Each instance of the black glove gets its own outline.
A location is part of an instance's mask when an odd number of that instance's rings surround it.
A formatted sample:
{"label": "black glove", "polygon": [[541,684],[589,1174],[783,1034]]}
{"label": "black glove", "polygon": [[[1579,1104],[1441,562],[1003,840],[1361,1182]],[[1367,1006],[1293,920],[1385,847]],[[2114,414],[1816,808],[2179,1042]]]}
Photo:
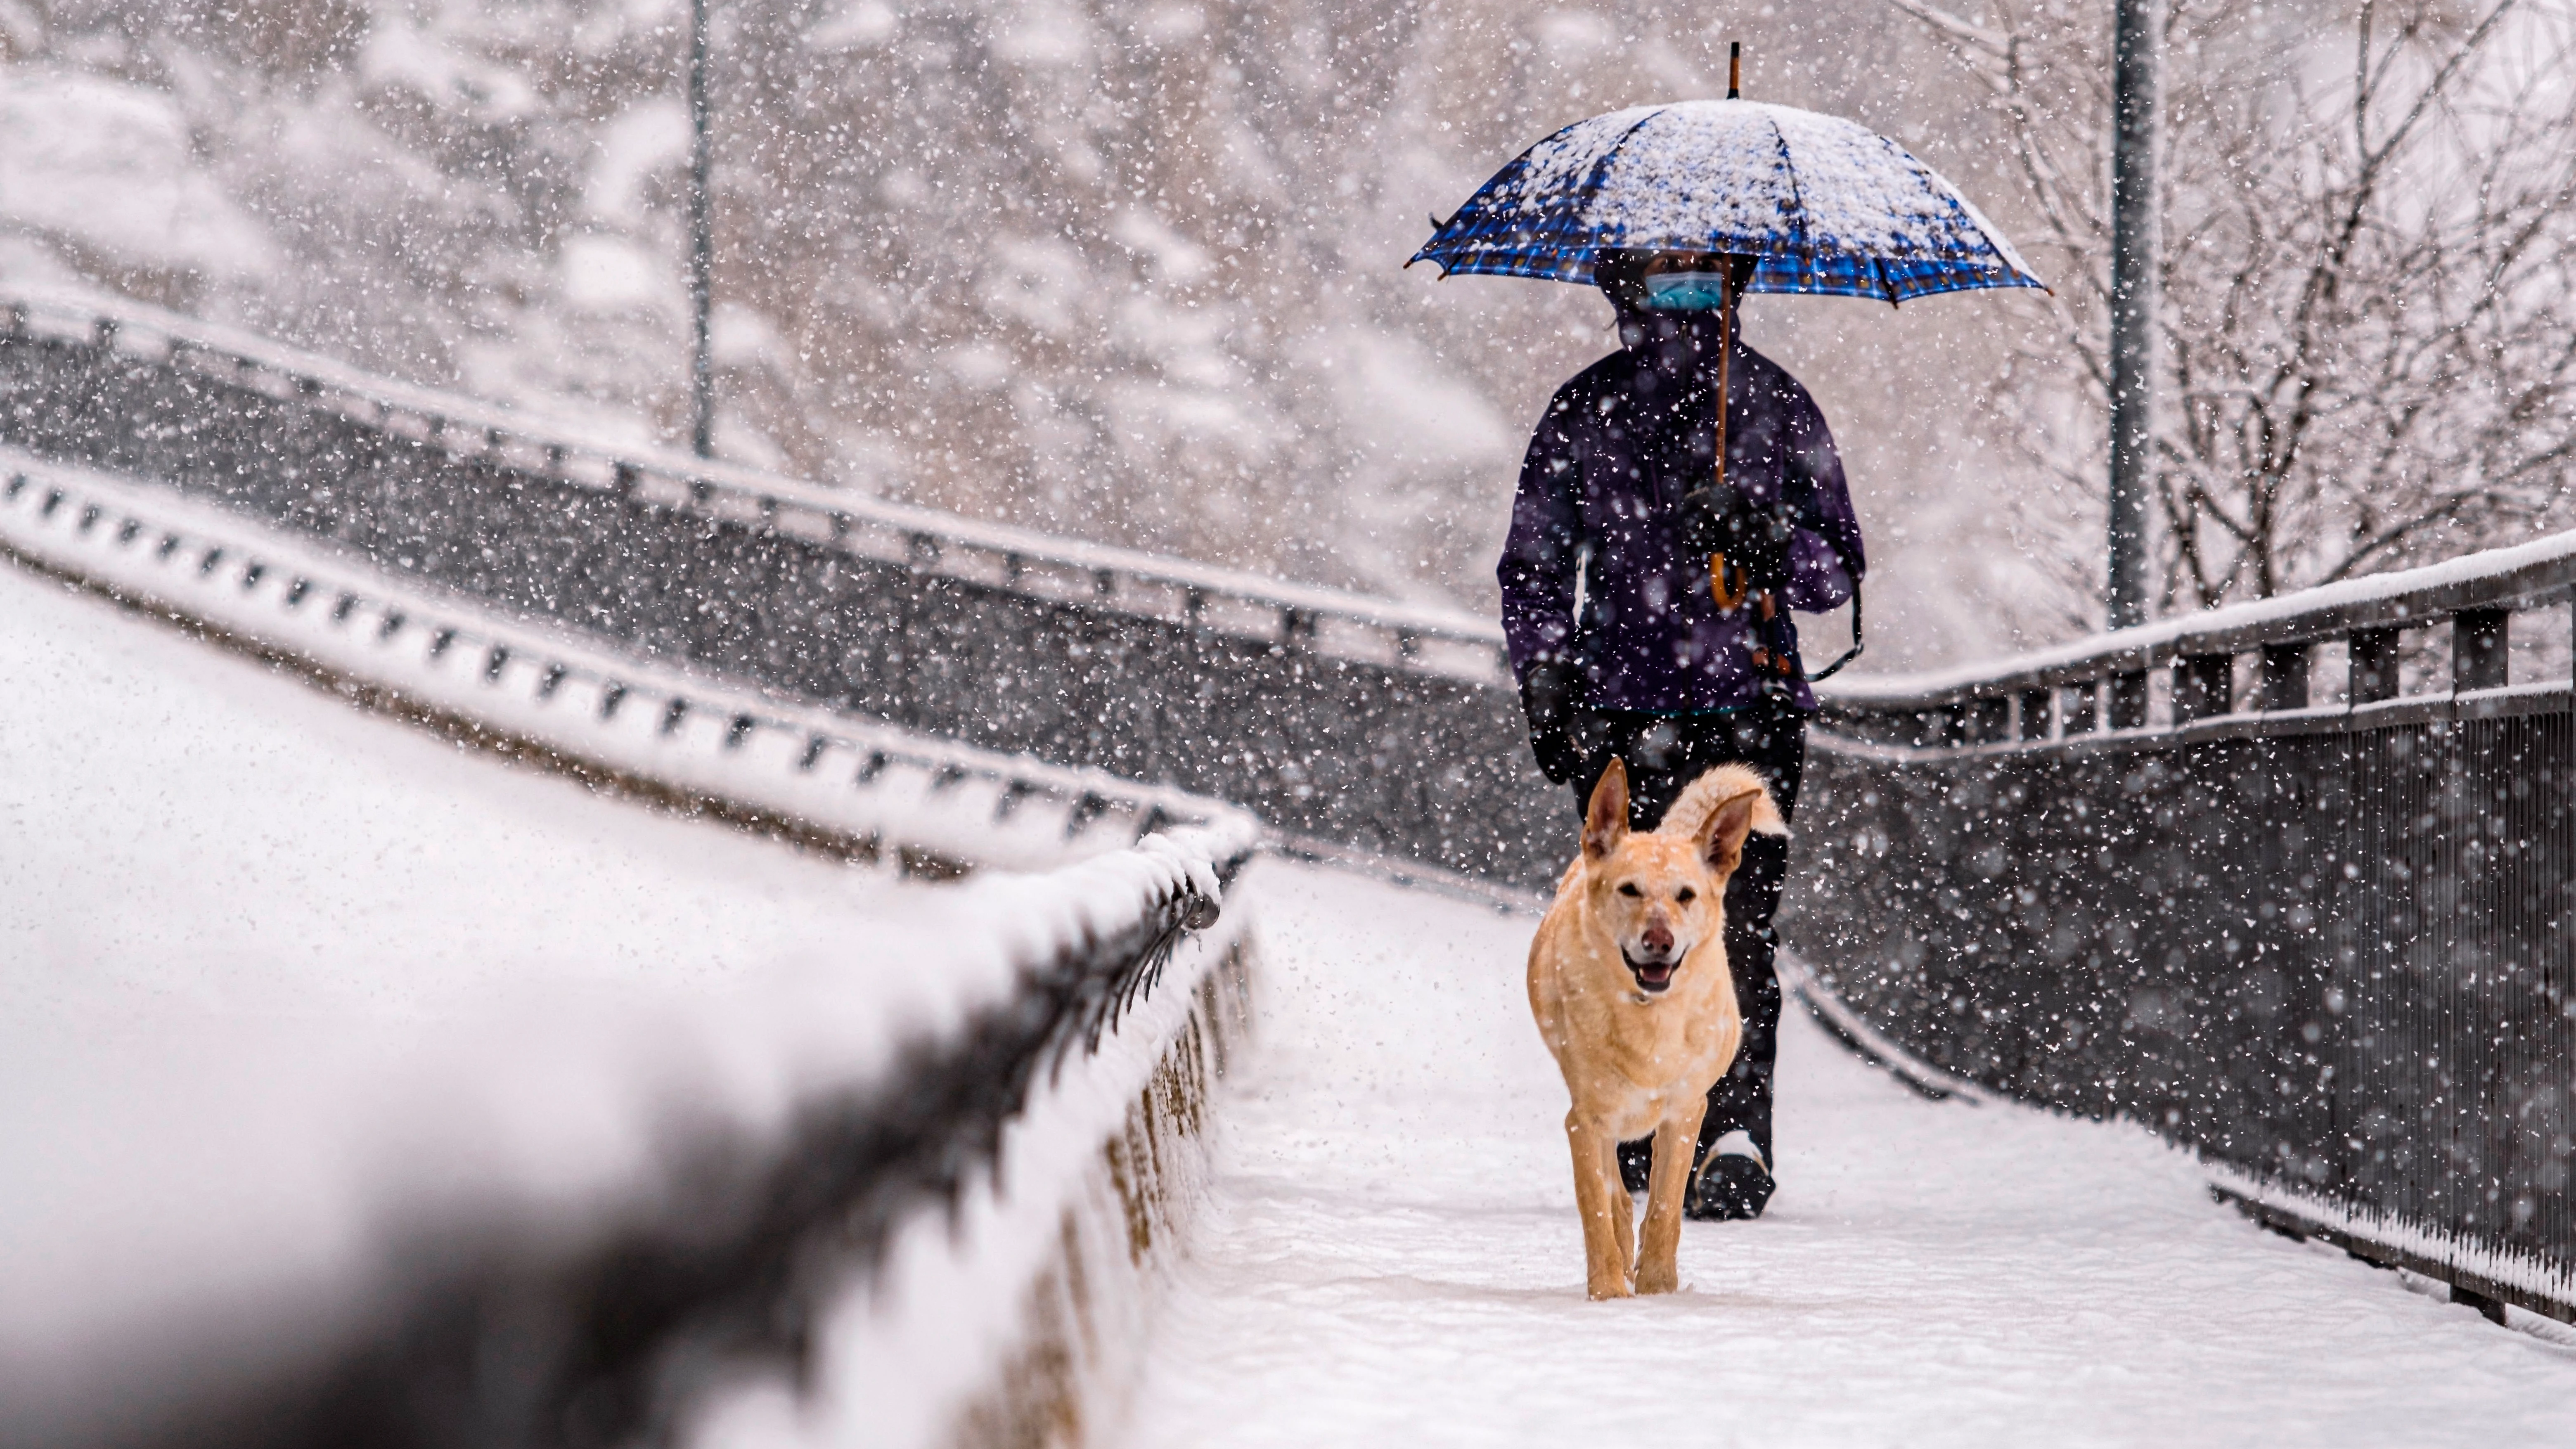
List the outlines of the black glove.
{"label": "black glove", "polygon": [[1787,584],[1789,550],[1796,519],[1785,501],[1766,506],[1755,505],[1733,486],[1711,482],[1683,496],[1680,518],[1686,555],[1697,560],[1719,553],[1753,591],[1776,590]]}
{"label": "black glove", "polygon": [[1575,718],[1577,710],[1577,677],[1573,665],[1558,660],[1532,665],[1521,681],[1521,694],[1527,716],[1533,753],[1542,772],[1551,782],[1562,785],[1574,779],[1582,766],[1575,740]]}

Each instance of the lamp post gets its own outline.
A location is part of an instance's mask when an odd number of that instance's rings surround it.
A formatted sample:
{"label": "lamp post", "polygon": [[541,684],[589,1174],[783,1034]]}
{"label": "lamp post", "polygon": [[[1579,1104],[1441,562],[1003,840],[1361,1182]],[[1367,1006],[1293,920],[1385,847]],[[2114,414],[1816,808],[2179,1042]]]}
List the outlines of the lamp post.
{"label": "lamp post", "polygon": [[2110,460],[2106,624],[2115,630],[2146,622],[2147,485],[2152,463],[2153,339],[2157,292],[2157,221],[2154,200],[2154,141],[2161,0],[2118,0],[2115,39],[2110,378]]}
{"label": "lamp post", "polygon": [[708,0],[692,0],[687,86],[692,135],[691,182],[689,196],[690,251],[688,285],[693,320],[692,375],[692,447],[697,456],[712,457],[713,379],[710,328],[712,274],[711,191],[711,108],[708,95]]}

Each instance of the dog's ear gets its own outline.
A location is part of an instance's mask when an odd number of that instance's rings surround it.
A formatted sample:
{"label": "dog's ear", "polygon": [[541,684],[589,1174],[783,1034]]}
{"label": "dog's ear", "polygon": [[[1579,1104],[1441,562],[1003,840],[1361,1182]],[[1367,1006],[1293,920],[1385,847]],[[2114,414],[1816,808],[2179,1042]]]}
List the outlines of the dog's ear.
{"label": "dog's ear", "polygon": [[1740,865],[1742,849],[1760,814],[1777,815],[1763,790],[1756,788],[1743,791],[1720,803],[1709,812],[1700,837],[1700,853],[1712,872],[1722,878],[1730,875]]}
{"label": "dog's ear", "polygon": [[1609,762],[1590,797],[1581,845],[1585,860],[1597,861],[1607,856],[1627,836],[1629,803],[1627,777],[1623,762],[1614,756]]}

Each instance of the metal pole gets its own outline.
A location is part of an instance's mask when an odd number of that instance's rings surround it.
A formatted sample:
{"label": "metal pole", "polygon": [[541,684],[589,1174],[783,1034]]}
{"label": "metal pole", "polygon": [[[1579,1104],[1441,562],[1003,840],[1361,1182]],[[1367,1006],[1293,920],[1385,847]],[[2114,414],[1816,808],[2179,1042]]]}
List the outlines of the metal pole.
{"label": "metal pole", "polygon": [[692,0],[688,82],[688,97],[693,139],[689,209],[691,244],[688,284],[693,317],[692,386],[693,407],[692,446],[698,457],[712,456],[713,380],[710,328],[713,253],[711,223],[711,108],[708,95],[708,0]]}
{"label": "metal pole", "polygon": [[2110,628],[2132,627],[2146,621],[2147,488],[2151,468],[2154,347],[2158,255],[2154,176],[2155,121],[2162,0],[2118,0],[2115,38],[2110,419],[2111,442],[2106,616]]}

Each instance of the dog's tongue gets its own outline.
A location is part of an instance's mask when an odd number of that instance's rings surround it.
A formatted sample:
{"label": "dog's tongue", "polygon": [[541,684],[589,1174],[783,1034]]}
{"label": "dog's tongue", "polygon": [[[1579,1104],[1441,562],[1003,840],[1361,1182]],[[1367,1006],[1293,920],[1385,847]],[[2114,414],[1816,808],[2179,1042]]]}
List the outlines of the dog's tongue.
{"label": "dog's tongue", "polygon": [[1668,962],[1640,964],[1638,974],[1641,980],[1648,983],[1659,984],[1668,980],[1672,973],[1672,964]]}

